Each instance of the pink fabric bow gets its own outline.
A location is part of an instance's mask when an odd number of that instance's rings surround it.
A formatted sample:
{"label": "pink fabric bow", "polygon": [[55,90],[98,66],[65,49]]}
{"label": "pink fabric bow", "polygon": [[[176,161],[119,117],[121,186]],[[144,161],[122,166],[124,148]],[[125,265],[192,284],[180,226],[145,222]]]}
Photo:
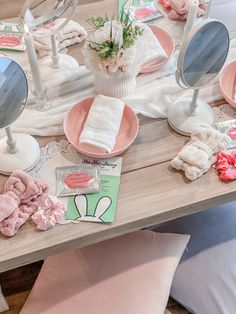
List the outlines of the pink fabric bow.
{"label": "pink fabric bow", "polygon": [[216,168],[219,173],[220,178],[224,181],[231,181],[236,179],[236,151],[234,151],[230,154],[224,153],[226,152],[220,151],[222,152],[219,152],[216,165]]}
{"label": "pink fabric bow", "polygon": [[[48,192],[48,185],[45,183],[31,177],[22,171],[14,171],[5,184],[4,189],[5,194],[0,195],[0,232],[7,236],[14,236],[21,226],[39,209],[45,211],[45,212],[50,209],[51,212],[57,211],[59,210],[61,214],[66,212],[65,211],[64,205],[58,202],[53,202],[50,198],[50,201],[46,201],[49,199]],[[40,228],[38,229],[46,230],[48,226],[43,228],[45,229]]]}
{"label": "pink fabric bow", "polygon": [[[169,14],[169,16],[171,19],[178,20],[187,20],[189,10],[192,4],[193,0],[169,0],[169,4],[168,8],[172,9],[171,10]],[[197,14],[197,17],[201,17],[204,16],[207,8],[207,6],[204,0],[199,0],[199,6]]]}
{"label": "pink fabric bow", "polygon": [[159,3],[167,10],[171,9],[171,5],[169,0],[160,0]]}

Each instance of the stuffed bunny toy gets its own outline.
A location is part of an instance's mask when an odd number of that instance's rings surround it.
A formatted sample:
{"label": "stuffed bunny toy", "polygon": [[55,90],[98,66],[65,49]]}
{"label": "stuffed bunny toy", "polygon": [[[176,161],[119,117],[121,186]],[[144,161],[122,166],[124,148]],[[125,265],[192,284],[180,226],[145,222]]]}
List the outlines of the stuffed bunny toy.
{"label": "stuffed bunny toy", "polygon": [[92,215],[88,215],[88,201],[86,195],[76,195],[74,199],[74,202],[78,212],[80,216],[77,220],[83,220],[93,222],[103,222],[102,217],[105,212],[109,209],[112,202],[111,198],[106,196],[101,197],[97,203],[96,206],[95,211],[93,217]]}
{"label": "stuffed bunny toy", "polygon": [[220,151],[225,149],[229,145],[231,141],[229,137],[210,127],[204,126],[196,128],[192,133],[191,136],[191,141],[186,145],[182,149],[178,154],[171,162],[171,167],[180,170],[184,171],[186,178],[192,181],[196,179],[202,175],[209,170],[212,165],[216,162],[216,158],[214,155]]}

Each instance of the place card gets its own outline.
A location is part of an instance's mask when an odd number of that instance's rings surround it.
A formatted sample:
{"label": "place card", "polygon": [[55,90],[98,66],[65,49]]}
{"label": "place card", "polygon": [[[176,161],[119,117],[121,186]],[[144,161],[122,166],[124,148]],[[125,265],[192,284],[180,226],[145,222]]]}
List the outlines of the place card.
{"label": "place card", "polygon": [[124,10],[125,14],[128,15],[130,20],[136,22],[146,22],[163,17],[163,15],[157,8],[155,4],[156,3],[151,2],[150,3],[146,3],[141,5],[137,5],[127,6]]}
{"label": "place card", "polygon": [[110,223],[114,221],[119,190],[120,181],[120,177],[122,162],[122,158],[118,157],[115,157],[110,159],[105,160],[101,160],[85,158],[81,163],[90,166],[94,166],[98,168],[100,173],[100,190],[98,193],[86,194],[79,194],[68,198],[67,206],[66,219],[70,221],[84,221],[106,223]]}

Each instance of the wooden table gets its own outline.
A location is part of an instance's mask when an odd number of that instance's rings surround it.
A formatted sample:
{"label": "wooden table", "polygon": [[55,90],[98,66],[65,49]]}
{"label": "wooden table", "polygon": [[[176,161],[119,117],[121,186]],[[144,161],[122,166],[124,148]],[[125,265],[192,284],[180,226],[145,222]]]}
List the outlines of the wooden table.
{"label": "wooden table", "polygon": [[[229,184],[221,183],[214,169],[192,183],[186,180],[183,174],[171,169],[170,161],[189,139],[176,133],[170,128],[166,120],[157,120],[140,117],[140,130],[135,142],[123,156],[123,164],[116,219],[113,224],[97,224],[84,222],[77,225],[73,224],[58,226],[46,232],[39,232],[28,223],[12,238],[0,237],[0,272],[4,271],[45,258],[51,255],[67,250],[92,244],[146,227],[157,224],[199,211],[209,207],[232,201],[236,198],[236,181]],[[94,11],[98,15],[113,11],[117,1],[107,0],[97,3],[80,6],[75,17],[84,26],[86,18]],[[65,137],[49,137],[45,138],[38,138],[41,146],[53,140],[59,140]],[[77,46],[69,50],[73,56],[79,58],[79,50]],[[2,186],[7,177],[0,176],[0,183]]]}

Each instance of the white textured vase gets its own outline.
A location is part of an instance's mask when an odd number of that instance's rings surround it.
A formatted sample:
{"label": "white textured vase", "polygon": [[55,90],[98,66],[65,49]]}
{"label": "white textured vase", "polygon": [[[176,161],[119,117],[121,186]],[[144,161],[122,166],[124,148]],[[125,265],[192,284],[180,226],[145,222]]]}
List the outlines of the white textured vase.
{"label": "white textured vase", "polygon": [[120,77],[114,74],[112,75],[107,76],[107,77],[99,73],[96,73],[95,76],[95,83],[94,81],[95,90],[100,94],[107,96],[115,97],[119,98],[122,97],[126,97],[130,95],[132,93],[136,86],[136,77],[132,76],[122,76]]}

